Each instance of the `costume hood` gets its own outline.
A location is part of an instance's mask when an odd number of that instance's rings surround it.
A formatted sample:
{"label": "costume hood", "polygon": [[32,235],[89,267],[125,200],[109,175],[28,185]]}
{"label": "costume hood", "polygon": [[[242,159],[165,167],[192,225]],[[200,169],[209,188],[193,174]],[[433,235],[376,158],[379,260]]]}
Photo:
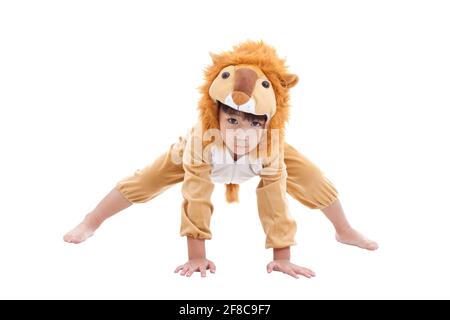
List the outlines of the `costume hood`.
{"label": "costume hood", "polygon": [[[247,41],[234,46],[232,50],[217,54],[211,53],[212,63],[204,71],[204,84],[199,88],[201,96],[198,106],[202,128],[204,132],[210,129],[219,129],[218,110],[218,101],[237,110],[260,115],[266,115],[268,120],[267,137],[259,143],[264,143],[264,147],[269,157],[272,151],[284,144],[284,128],[289,116],[289,89],[299,81],[297,75],[289,73],[284,59],[279,58],[275,49],[261,41]],[[273,129],[277,129],[277,142],[273,138]]]}

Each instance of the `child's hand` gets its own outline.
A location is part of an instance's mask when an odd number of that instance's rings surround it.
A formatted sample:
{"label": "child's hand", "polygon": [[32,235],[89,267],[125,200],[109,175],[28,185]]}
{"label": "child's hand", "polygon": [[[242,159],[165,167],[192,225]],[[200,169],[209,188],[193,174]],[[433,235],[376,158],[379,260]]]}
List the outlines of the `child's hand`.
{"label": "child's hand", "polygon": [[209,269],[211,273],[215,273],[216,269],[216,268],[215,264],[211,261],[206,259],[207,258],[198,258],[196,259],[191,259],[186,263],[177,267],[174,272],[177,273],[181,270],[180,275],[189,277],[195,272],[200,272],[202,277],[206,277],[206,270]]}
{"label": "child's hand", "polygon": [[292,263],[288,260],[274,260],[268,264],[267,267],[267,272],[270,273],[273,271],[277,271],[282,272],[291,276],[295,278],[299,278],[298,274],[299,275],[306,276],[304,277],[310,278],[315,276],[315,273],[311,270],[310,269],[298,266]]}

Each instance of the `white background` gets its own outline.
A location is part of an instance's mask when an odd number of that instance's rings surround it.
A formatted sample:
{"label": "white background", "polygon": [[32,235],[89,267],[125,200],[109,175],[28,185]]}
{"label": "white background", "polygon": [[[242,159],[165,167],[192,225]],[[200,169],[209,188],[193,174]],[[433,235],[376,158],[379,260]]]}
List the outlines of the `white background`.
{"label": "white background", "polygon": [[[449,200],[450,8],[446,1],[227,1],[2,1],[0,5],[0,298],[165,298],[202,299],[425,298],[450,298],[449,226]],[[214,195],[213,240],[207,243],[208,256],[217,264],[217,274],[201,279],[198,274],[188,279],[172,273],[176,266],[186,261],[186,239],[179,237],[181,195],[179,184],[150,202],[134,206],[105,223],[92,238],[82,245],[64,244],[61,236],[75,225],[121,179],[152,161],[196,121],[197,88],[202,82],[202,69],[210,62],[208,51],[218,52],[246,39],[262,39],[275,46],[301,80],[292,91],[292,113],[287,140],[316,163],[337,187],[346,212],[354,226],[380,242],[379,252],[369,252],[335,243],[333,230],[320,211],[310,210],[290,198],[290,210],[299,223],[298,244],[293,250],[293,261],[316,270],[317,278],[296,280],[280,273],[266,274],[272,251],[264,249],[264,235],[257,215],[255,189],[258,178],[241,185],[241,204],[226,205],[223,186],[217,184]]]}

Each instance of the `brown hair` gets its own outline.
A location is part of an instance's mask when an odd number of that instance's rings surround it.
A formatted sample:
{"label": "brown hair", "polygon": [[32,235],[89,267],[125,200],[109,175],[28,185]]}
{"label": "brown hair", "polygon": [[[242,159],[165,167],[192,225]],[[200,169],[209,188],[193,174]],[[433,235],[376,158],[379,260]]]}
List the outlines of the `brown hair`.
{"label": "brown hair", "polygon": [[222,110],[227,114],[239,115],[243,117],[247,121],[251,122],[256,120],[257,121],[264,121],[264,124],[267,120],[267,116],[265,115],[257,115],[249,113],[242,111],[236,110],[218,101],[218,107],[219,113],[221,109]]}

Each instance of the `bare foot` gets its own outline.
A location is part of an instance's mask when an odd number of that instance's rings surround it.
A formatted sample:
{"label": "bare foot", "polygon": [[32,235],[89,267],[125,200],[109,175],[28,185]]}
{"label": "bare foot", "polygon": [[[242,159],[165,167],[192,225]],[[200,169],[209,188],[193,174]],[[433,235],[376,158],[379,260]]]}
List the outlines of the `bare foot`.
{"label": "bare foot", "polygon": [[378,248],[378,244],[374,241],[367,238],[363,235],[357,231],[353,229],[351,229],[345,232],[337,233],[336,234],[336,240],[344,244],[357,246],[358,247],[369,250],[377,250]]}
{"label": "bare foot", "polygon": [[72,230],[65,235],[63,239],[67,242],[76,244],[80,243],[84,241],[93,235],[95,230],[99,227],[99,225],[87,222],[85,219],[83,222],[82,222]]}

